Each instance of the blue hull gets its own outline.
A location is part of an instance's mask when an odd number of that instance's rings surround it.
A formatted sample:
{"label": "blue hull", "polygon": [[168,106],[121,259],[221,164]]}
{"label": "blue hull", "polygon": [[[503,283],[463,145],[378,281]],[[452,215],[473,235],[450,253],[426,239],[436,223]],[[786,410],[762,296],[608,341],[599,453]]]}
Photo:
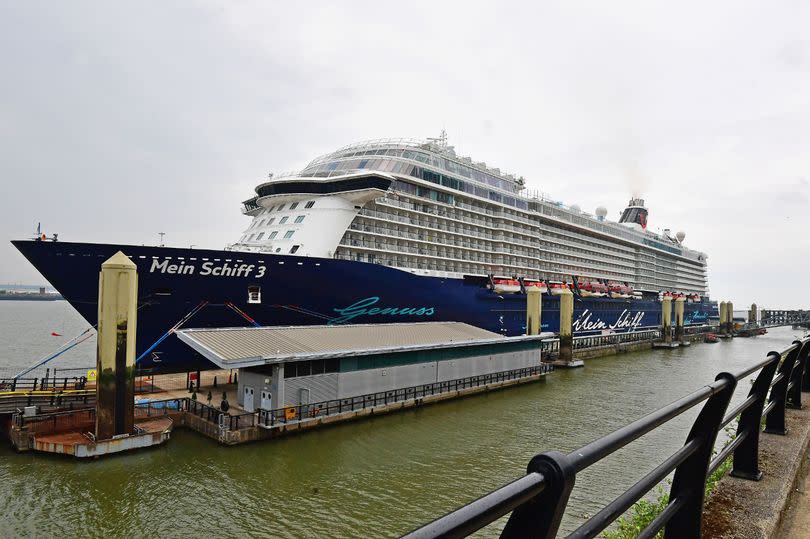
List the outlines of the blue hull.
{"label": "blue hull", "polygon": [[[203,301],[209,302],[186,323],[184,327],[227,327],[252,325],[229,306],[229,302],[261,325],[298,325],[440,321],[460,321],[504,335],[525,334],[525,294],[497,295],[478,281],[421,276],[381,265],[352,261],[224,251],[66,242],[13,241],[16,247],[91,325],[97,322],[98,276],[101,263],[120,249],[138,265],[139,283],[138,356],[148,349],[173,326]],[[622,300],[575,297],[574,330],[578,335],[608,331],[628,331],[660,325],[660,302],[653,300]],[[137,363],[142,371],[165,372],[212,368],[211,364],[172,335]],[[685,304],[685,324],[701,324],[718,313],[715,305],[705,302]],[[555,296],[543,295],[542,331],[558,331],[559,301]],[[261,289],[261,303],[248,303],[248,286]]]}

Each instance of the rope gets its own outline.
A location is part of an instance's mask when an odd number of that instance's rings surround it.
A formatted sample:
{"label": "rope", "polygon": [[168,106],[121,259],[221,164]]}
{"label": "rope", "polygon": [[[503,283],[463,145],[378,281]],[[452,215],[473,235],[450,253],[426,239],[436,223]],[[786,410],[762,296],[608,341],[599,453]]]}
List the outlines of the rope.
{"label": "rope", "polygon": [[95,325],[88,328],[78,335],[63,345],[54,353],[41,359],[29,367],[20,372],[11,379],[15,380],[61,355],[74,347],[92,337],[92,333],[89,333],[96,327]]}
{"label": "rope", "polygon": [[224,304],[247,321],[251,323],[256,327],[261,327],[260,324],[231,302],[227,302]]}
{"label": "rope", "polygon": [[198,312],[208,304],[208,302],[204,300],[183,317],[153,344],[138,357],[135,361],[136,364],[151,352],[158,346]]}
{"label": "rope", "polygon": [[306,309],[299,306],[287,305],[272,305],[278,307],[300,313],[319,318],[326,320],[332,320],[333,317],[330,317],[312,310]]}

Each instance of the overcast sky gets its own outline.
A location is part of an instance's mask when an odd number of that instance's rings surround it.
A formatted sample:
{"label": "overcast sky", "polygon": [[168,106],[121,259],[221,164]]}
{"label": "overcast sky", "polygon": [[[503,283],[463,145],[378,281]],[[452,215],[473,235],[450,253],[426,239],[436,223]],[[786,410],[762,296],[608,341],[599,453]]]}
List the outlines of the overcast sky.
{"label": "overcast sky", "polygon": [[602,203],[613,220],[635,191],[646,199],[651,227],[686,231],[686,244],[709,254],[709,283],[713,299],[789,308],[809,307],[810,223],[810,2],[735,2],[407,2],[130,2],[3,2],[0,6],[0,282],[42,283],[43,279],[6,240],[29,237],[38,223],[64,240],[155,244],[163,231],[168,245],[219,248],[238,239],[250,220],[240,214],[240,203],[269,172],[301,168],[312,158],[352,142],[377,137],[430,137],[445,128],[459,153],[526,177],[529,186],[591,212]]}

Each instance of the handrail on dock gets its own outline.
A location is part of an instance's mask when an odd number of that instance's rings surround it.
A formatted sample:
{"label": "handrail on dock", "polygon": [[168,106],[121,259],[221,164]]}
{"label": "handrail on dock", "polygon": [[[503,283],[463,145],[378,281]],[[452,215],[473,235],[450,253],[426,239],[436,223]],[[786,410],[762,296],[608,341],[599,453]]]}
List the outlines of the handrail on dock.
{"label": "handrail on dock", "polygon": [[[509,518],[501,534],[505,538],[537,537],[550,539],[556,536],[577,474],[644,435],[704,402],[683,446],[573,532],[568,538],[592,538],[599,534],[668,475],[674,473],[667,506],[638,536],[652,537],[664,528],[667,537],[700,537],[706,478],[729,457],[733,457],[732,476],[759,481],[763,473],[758,468],[758,443],[764,417],[766,433],[785,434],[785,408],[801,408],[801,391],[810,389],[810,371],[807,367],[810,344],[809,336],[780,352],[769,352],[766,358],[735,374],[720,372],[713,382],[617,430],[567,454],[552,451],[538,454],[529,462],[526,475],[406,535],[408,539],[464,537],[509,514]],[[719,431],[739,416],[736,436],[713,460],[712,454]],[[759,370],[745,400],[728,412],[728,406],[738,382]]]}

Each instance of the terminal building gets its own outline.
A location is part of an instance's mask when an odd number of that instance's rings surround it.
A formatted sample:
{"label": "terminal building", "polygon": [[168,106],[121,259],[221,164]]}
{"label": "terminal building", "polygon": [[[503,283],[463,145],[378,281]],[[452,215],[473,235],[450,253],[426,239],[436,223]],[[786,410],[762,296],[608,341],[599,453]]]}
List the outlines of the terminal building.
{"label": "terminal building", "polygon": [[238,404],[246,411],[269,410],[347,398],[379,392],[398,390],[421,385],[541,366],[541,336],[506,337],[459,322],[423,322],[362,325],[187,329],[177,331],[179,338],[222,369],[238,369]]}

